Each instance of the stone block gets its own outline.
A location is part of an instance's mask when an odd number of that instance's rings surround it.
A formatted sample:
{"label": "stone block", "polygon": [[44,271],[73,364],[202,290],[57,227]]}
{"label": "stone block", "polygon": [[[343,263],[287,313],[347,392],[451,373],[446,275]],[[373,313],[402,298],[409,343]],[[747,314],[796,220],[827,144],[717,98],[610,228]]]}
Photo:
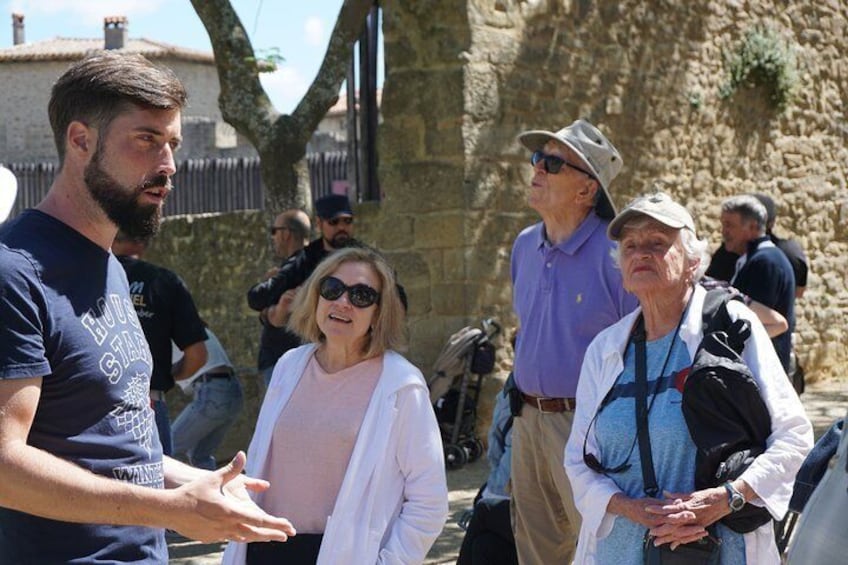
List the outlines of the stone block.
{"label": "stone block", "polygon": [[425,137],[427,130],[420,116],[399,115],[397,119],[388,122],[384,121],[380,126],[380,133],[378,141],[381,158],[388,162],[395,161],[405,162],[422,159],[425,155]]}
{"label": "stone block", "polygon": [[401,163],[384,164],[382,179],[384,186],[391,187],[383,201],[386,213],[393,215],[402,213],[425,214],[437,211],[456,210],[465,209],[465,196],[463,191],[464,177],[464,167],[451,164],[435,162],[423,162]]}
{"label": "stone block", "polygon": [[461,212],[449,212],[435,213],[417,216],[414,220],[414,227],[415,247],[423,249],[432,248],[450,248],[455,247],[465,241],[464,237],[465,215]]}
{"label": "stone block", "polygon": [[398,214],[391,217],[382,216],[377,231],[376,229],[375,238],[378,248],[385,251],[391,250],[408,249],[414,245],[414,237],[413,226],[414,220],[412,215],[402,215]]}
{"label": "stone block", "polygon": [[445,315],[456,316],[468,312],[469,297],[474,294],[476,285],[472,283],[440,283],[436,282],[433,286],[433,312],[437,315]]}
{"label": "stone block", "polygon": [[[428,125],[451,116],[461,118],[463,111],[463,96],[464,74],[462,69],[441,68],[433,70],[411,70],[398,73],[392,77],[391,88],[386,87],[382,103],[382,107],[385,117],[414,116],[419,117]],[[421,96],[424,91],[428,96]],[[432,87],[438,84],[438,88]]]}

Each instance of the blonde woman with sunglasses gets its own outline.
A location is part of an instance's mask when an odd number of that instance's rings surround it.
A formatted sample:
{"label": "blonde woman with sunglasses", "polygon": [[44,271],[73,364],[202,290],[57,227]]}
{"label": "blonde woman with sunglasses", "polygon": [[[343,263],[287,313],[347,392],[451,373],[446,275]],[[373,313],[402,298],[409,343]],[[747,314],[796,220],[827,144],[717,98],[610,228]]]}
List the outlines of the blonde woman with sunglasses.
{"label": "blonde woman with sunglasses", "polygon": [[422,563],[445,522],[449,508],[440,434],[422,373],[395,351],[404,347],[404,312],[393,271],[381,255],[368,248],[350,248],[337,251],[321,263],[295,297],[288,326],[309,343],[285,354],[276,364],[249,450],[247,469],[272,483],[269,490],[257,496],[256,503],[264,509],[283,509],[298,533],[286,542],[252,544],[230,543],[225,553],[224,564],[255,564]]}

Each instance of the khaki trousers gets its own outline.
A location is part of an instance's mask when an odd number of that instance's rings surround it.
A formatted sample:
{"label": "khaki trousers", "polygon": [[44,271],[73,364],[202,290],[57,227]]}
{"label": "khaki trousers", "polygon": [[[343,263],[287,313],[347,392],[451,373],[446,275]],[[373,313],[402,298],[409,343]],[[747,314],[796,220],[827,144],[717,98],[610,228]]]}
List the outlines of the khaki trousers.
{"label": "khaki trousers", "polygon": [[524,404],[520,416],[514,419],[511,467],[511,501],[512,519],[519,562],[523,565],[565,564],[573,561],[581,520],[579,513],[574,505],[572,490],[563,466],[564,450],[573,422],[573,412],[553,413],[543,413],[531,405]]}

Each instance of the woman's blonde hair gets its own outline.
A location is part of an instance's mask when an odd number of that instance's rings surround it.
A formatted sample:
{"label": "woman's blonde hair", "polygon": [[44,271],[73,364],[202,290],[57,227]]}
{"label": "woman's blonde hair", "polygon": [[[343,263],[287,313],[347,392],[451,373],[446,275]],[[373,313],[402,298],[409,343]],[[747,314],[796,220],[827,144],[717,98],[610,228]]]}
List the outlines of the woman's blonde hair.
{"label": "woman's blonde hair", "polygon": [[363,353],[367,358],[380,355],[389,349],[399,351],[405,349],[406,339],[404,328],[405,313],[396,282],[394,272],[383,255],[372,248],[362,246],[340,249],[331,254],[319,264],[294,299],[288,327],[306,341],[317,343],[323,342],[325,338],[317,323],[316,313],[319,297],[319,286],[322,279],[333,274],[343,263],[360,262],[370,266],[380,282],[381,289],[379,302],[369,331],[366,337]]}

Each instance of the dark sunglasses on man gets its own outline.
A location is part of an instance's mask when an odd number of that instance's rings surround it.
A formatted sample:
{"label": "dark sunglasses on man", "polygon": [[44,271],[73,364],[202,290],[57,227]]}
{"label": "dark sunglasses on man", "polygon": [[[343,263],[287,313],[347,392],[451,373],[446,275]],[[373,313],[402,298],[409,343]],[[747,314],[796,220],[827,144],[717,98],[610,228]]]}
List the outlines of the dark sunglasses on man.
{"label": "dark sunglasses on man", "polygon": [[335,227],[341,223],[347,226],[351,226],[354,222],[354,218],[350,216],[343,217],[338,217],[327,220],[326,221],[329,225]]}
{"label": "dark sunglasses on man", "polygon": [[540,161],[543,161],[543,167],[546,172],[550,174],[558,174],[561,170],[563,166],[569,167],[585,174],[591,178],[595,178],[591,172],[579,166],[572,163],[561,157],[544,153],[540,149],[532,153],[530,160],[531,164],[535,167]]}
{"label": "dark sunglasses on man", "polygon": [[278,231],[290,231],[290,228],[283,226],[270,226],[269,229],[269,234],[273,236]]}
{"label": "dark sunglasses on man", "polygon": [[355,307],[363,309],[371,306],[379,302],[380,297],[380,293],[368,285],[360,283],[348,286],[344,282],[337,278],[332,276],[328,276],[321,279],[319,286],[319,293],[321,297],[329,301],[333,301],[337,300],[347,291],[349,302]]}

